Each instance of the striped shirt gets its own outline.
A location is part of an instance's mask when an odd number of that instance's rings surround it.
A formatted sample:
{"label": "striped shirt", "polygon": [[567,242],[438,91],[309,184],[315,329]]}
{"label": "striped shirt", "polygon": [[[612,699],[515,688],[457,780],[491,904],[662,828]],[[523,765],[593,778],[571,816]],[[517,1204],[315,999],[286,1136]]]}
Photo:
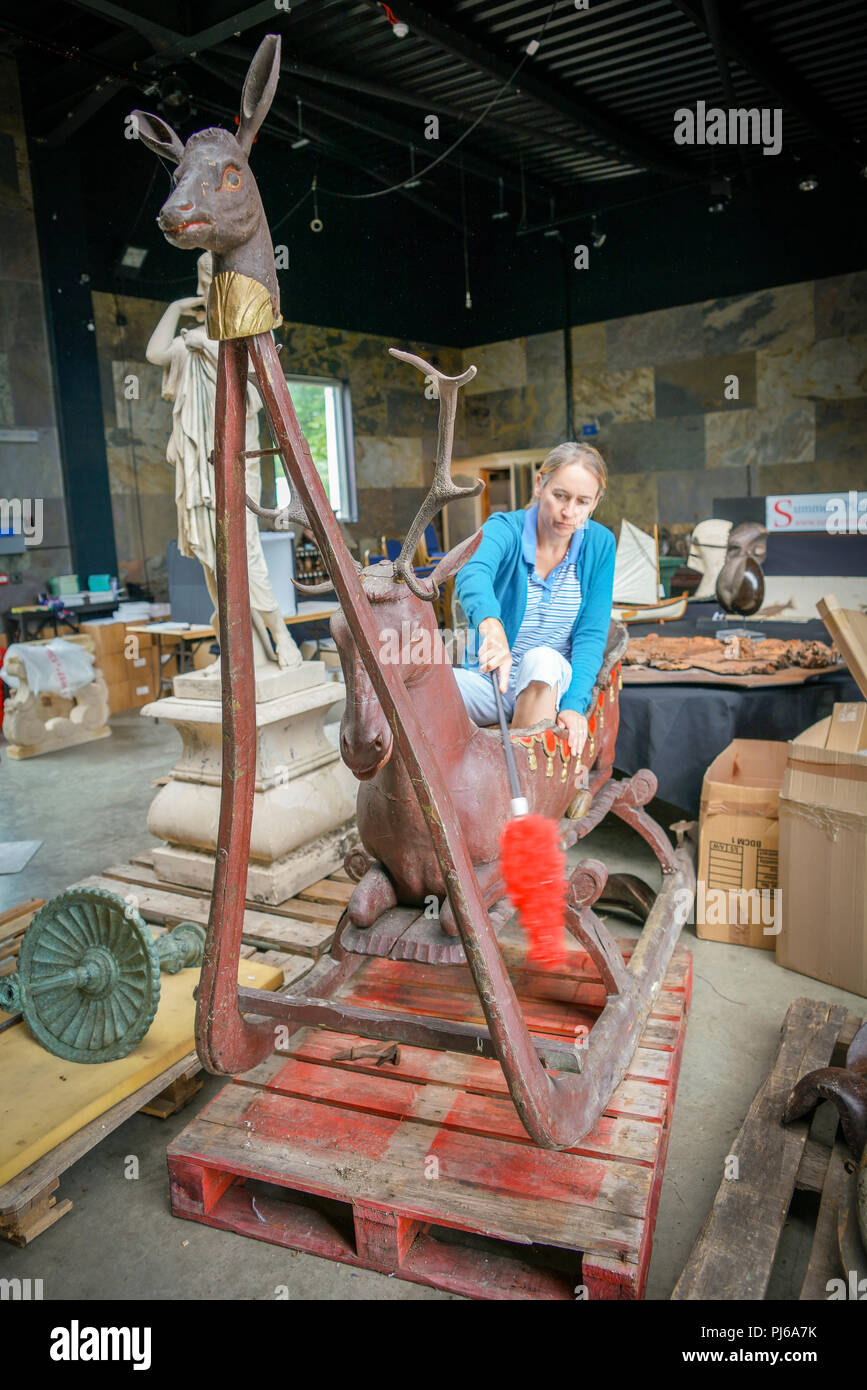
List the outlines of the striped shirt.
{"label": "striped shirt", "polygon": [[582,598],[577,571],[577,562],[584,534],[583,527],[573,534],[566,556],[543,580],[536,571],[538,503],[527,511],[523,528],[522,551],[527,567],[527,602],[524,616],[512,647],[513,664],[510,675],[510,686],[516,681],[518,666],[522,657],[534,647],[543,646],[551,647],[571,662],[573,629]]}

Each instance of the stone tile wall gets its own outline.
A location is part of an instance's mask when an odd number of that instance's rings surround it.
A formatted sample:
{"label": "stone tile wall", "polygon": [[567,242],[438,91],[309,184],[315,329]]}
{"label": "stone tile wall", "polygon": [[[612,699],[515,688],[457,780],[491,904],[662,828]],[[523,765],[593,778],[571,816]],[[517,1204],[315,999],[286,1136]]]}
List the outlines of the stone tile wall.
{"label": "stone tile wall", "polygon": [[[692,524],[712,514],[714,498],[782,491],[843,491],[865,485],[867,450],[867,271],[778,288],[572,328],[574,428],[580,438],[584,426],[596,427],[588,440],[601,449],[610,470],[610,487],[598,518],[616,528],[624,515],[640,526]],[[475,363],[480,372],[467,391],[455,457],[556,444],[566,437],[563,334],[557,331],[464,350],[464,366]],[[726,399],[726,378],[737,376],[738,398]]]}
{"label": "stone tile wall", "polygon": [[[590,424],[611,472],[610,489],[598,517],[616,529],[624,514],[641,526],[691,524],[712,514],[714,498],[788,490],[819,491],[864,486],[867,445],[867,278],[867,272],[571,328],[575,432]],[[436,442],[437,406],[425,398],[422,376],[388,355],[389,345],[411,348],[454,375],[472,363],[479,371],[461,394],[453,457],[558,444],[567,436],[563,333],[546,333],[463,349],[406,342],[308,324],[287,323],[279,333],[286,373],[348,380],[352,401],[360,519],[348,528],[362,552],[384,535],[403,535],[430,482]],[[116,537],[122,573],[135,579],[143,575],[142,554],[148,555],[148,577],[159,580],[167,540],[175,537],[174,478],[164,459],[172,408],[160,398],[160,371],[145,362],[145,345],[165,306],[161,301],[93,295]],[[122,383],[131,372],[141,379],[139,399],[126,400]],[[725,382],[737,376],[738,398],[726,399]]]}
{"label": "stone tile wall", "polygon": [[[352,401],[359,517],[348,529],[362,551],[378,548],[381,535],[403,536],[430,483],[435,449],[437,412],[435,402],[426,400],[422,375],[388,355],[389,345],[413,350],[451,374],[461,371],[461,351],[310,325],[286,323],[277,334],[286,375],[330,377],[348,382]],[[176,536],[173,470],[166,464],[165,451],[171,425],[171,405],[161,398],[161,370],[146,362],[145,347],[166,306],[165,302],[95,293],[93,298],[112,501],[119,566],[124,577],[143,579],[146,555],[148,579],[159,588],[164,584],[165,544]],[[138,399],[126,399],[123,383],[133,373],[140,382]],[[263,499],[269,505],[269,479],[263,475]]]}
{"label": "stone tile wall", "polygon": [[[42,542],[19,553],[0,554],[0,570],[14,578],[0,590],[0,608],[34,601],[38,591],[46,589],[48,577],[69,573],[73,564],[68,533],[52,371],[48,347],[42,282],[25,133],[15,62],[0,58],[0,268],[0,428],[6,437],[0,435],[0,499],[41,502],[43,519]],[[18,432],[32,437],[14,438]]]}

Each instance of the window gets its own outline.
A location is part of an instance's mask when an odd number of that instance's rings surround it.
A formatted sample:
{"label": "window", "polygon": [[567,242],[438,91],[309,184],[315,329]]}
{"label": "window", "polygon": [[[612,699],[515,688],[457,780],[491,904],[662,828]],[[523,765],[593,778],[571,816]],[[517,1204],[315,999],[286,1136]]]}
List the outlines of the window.
{"label": "window", "polygon": [[[340,521],[354,521],[358,520],[349,387],[338,381],[305,377],[286,377],[298,420],[309,444],[314,462],[332,507]],[[292,495],[278,458],[275,460],[276,498],[278,508],[287,505]]]}

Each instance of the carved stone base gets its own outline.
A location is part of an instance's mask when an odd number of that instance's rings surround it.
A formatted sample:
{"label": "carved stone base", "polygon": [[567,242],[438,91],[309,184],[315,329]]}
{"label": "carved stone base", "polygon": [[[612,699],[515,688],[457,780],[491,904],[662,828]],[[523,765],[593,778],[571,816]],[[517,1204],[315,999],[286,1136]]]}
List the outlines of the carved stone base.
{"label": "carved stone base", "polygon": [[[316,838],[269,865],[249,862],[246,892],[247,899],[269,905],[277,905],[295,896],[303,889],[341,867],[345,855],[358,839],[353,818],[343,825]],[[154,851],[154,866],[160,877],[175,883],[210,890],[214,874],[214,855],[170,846],[164,846]]]}
{"label": "carved stone base", "polygon": [[[275,698],[256,701],[256,777],[246,896],[274,905],[341,865],[344,852],[342,848],[355,809],[356,783],[335,747],[336,725],[327,734],[324,723],[329,711],[345,697],[344,684],[324,680],[322,663],[310,662],[296,668],[265,673],[266,687],[278,692]],[[168,720],[176,726],[184,747],[167,783],[158,792],[147,815],[150,834],[169,843],[154,852],[154,866],[162,879],[192,887],[209,887],[213,878],[221,794],[222,722],[219,681],[193,673],[175,679],[175,695],[143,707],[143,716]]]}

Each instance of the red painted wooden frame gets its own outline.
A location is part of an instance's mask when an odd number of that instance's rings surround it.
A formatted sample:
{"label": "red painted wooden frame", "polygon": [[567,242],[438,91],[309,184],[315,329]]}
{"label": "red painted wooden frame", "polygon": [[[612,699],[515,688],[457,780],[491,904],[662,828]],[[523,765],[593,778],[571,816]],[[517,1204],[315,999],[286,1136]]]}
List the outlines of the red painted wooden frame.
{"label": "red painted wooden frame", "polygon": [[[376,648],[378,628],[299,425],[271,334],[220,343],[215,424],[215,463],[217,510],[217,577],[222,653],[223,758],[221,807],[214,884],[204,963],[197,1001],[196,1042],[203,1066],[219,1075],[247,1071],[274,1049],[274,1025],[261,1015],[296,1025],[322,1026],[376,1038],[449,1047],[499,1058],[515,1107],[530,1137],[543,1147],[570,1148],[593,1127],[631,1059],[695,889],[692,857],[686,849],[672,850],[665,835],[640,809],[655,787],[639,783],[640,776],[615,788],[609,804],[652,844],[662,865],[664,886],[649,914],[640,940],[627,968],[592,910],[595,888],[584,881],[572,883],[566,923],[598,964],[610,996],[585,1048],[547,1059],[559,1074],[550,1074],[527,1027],[495,937],[450,795],[405,688],[394,667],[379,666]],[[325,979],[304,994],[276,995],[237,986],[237,971],[242,932],[256,762],[255,695],[246,565],[244,423],[248,351],[278,448],[330,573],[341,608],[407,768],[437,852],[468,963],[488,1026],[488,1032],[435,1019],[408,1019],[320,998],[346,970],[346,960],[325,970]]]}

